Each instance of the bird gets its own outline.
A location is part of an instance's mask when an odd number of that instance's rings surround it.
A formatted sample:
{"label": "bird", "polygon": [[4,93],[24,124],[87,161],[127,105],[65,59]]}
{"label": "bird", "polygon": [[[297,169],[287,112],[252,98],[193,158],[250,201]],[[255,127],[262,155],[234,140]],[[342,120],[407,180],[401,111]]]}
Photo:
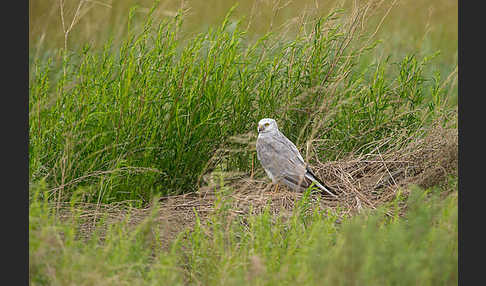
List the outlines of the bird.
{"label": "bird", "polygon": [[256,145],[257,157],[266,173],[275,185],[275,191],[277,191],[280,182],[287,186],[292,190],[302,192],[308,188],[313,183],[321,190],[334,197],[338,197],[336,193],[319,180],[306,163],[294,143],[289,140],[284,134],[279,131],[276,121],[271,118],[263,118],[258,123],[258,135]]}

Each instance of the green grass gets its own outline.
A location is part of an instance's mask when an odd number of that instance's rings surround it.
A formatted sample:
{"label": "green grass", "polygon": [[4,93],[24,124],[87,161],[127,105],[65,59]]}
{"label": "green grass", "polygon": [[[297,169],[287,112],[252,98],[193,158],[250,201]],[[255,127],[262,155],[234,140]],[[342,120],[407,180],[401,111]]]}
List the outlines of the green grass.
{"label": "green grass", "polygon": [[[79,239],[80,216],[75,214],[72,218],[61,220],[55,214],[56,208],[49,205],[48,201],[40,199],[40,194],[46,189],[36,188],[31,192],[36,194],[29,207],[29,276],[31,285],[268,285],[387,285],[458,285],[457,193],[440,199],[441,190],[413,188],[408,198],[402,197],[374,211],[366,210],[361,214],[353,217],[342,217],[340,223],[336,223],[337,215],[324,209],[319,209],[305,196],[295,207],[290,217],[274,216],[267,211],[257,214],[233,216],[228,206],[228,197],[220,193],[213,212],[206,221],[197,221],[193,230],[181,233],[178,238],[167,247],[163,247],[156,216],[157,207],[137,227],[130,227],[127,220],[108,225],[102,236],[99,230],[104,223],[102,218],[90,236],[84,239]],[[385,215],[385,211],[396,213],[398,200],[408,205],[404,217]]]}
{"label": "green grass", "polygon": [[182,17],[160,22],[148,14],[142,29],[132,29],[130,20],[127,35],[118,48],[108,41],[102,50],[92,49],[88,44],[79,50],[60,51],[62,61],[37,59],[30,67],[29,122],[29,178],[32,183],[44,178],[57,200],[67,200],[77,186],[86,186],[83,196],[86,201],[103,202],[138,200],[149,202],[154,194],[175,194],[197,190],[198,178],[212,168],[219,167],[227,171],[249,171],[254,153],[249,146],[222,161],[214,157],[220,150],[231,148],[230,137],[255,132],[255,124],[263,117],[275,118],[283,132],[300,147],[307,142],[314,142],[315,157],[332,160],[356,150],[366,152],[369,143],[396,135],[396,141],[411,137],[419,130],[451,108],[450,94],[455,82],[430,66],[439,56],[432,54],[422,58],[412,54],[397,60],[373,58],[372,52],[379,43],[373,39],[365,41],[369,32],[360,30],[364,7],[355,17],[337,10],[308,24],[313,28],[307,33],[303,30],[291,39],[280,38],[278,34],[268,34],[255,41],[250,41],[246,31],[236,22],[230,23],[230,12],[220,26],[185,40],[180,40]]}
{"label": "green grass", "polygon": [[[441,64],[454,66],[457,62],[458,1],[445,0],[385,1],[365,0],[360,3],[375,1],[375,5],[368,12],[369,17],[365,24],[372,31],[384,14],[388,14],[377,33],[377,37],[385,40],[384,46],[385,54],[391,53],[403,55],[413,50],[423,53],[429,53],[440,49],[445,57]],[[264,35],[269,31],[278,31],[283,37],[294,34],[302,27],[288,23],[302,21],[303,12],[309,19],[328,14],[333,8],[340,7],[350,10],[355,2],[351,0],[332,0],[324,1],[304,0],[283,2],[278,0],[254,1],[216,0],[198,1],[160,0],[154,13],[158,19],[169,19],[181,8],[186,11],[182,27],[189,37],[195,33],[202,32],[221,23],[228,11],[233,5],[238,4],[230,20],[242,19],[245,28],[249,25],[249,34],[256,37]],[[127,27],[127,16],[132,6],[138,5],[139,9],[135,14],[135,21],[143,20],[154,0],[127,0],[123,1],[84,2],[81,6],[78,20],[70,31],[68,39],[68,47],[76,47],[88,42],[97,47],[102,47],[106,39],[111,35],[117,44],[124,38]],[[46,0],[29,2],[29,38],[31,53],[39,55],[51,50],[64,47],[64,36],[60,14],[60,0]],[[70,25],[80,1],[64,0],[64,15],[66,27]],[[282,24],[286,26],[281,34]],[[110,5],[102,5],[103,2]]]}
{"label": "green grass", "polygon": [[[235,212],[229,193],[239,191],[222,185],[209,215],[197,214],[193,227],[176,234],[176,239],[168,240],[165,226],[160,222],[157,197],[198,191],[201,176],[214,170],[238,173],[244,177],[252,171],[260,172],[254,149],[257,121],[264,117],[275,117],[280,128],[297,146],[310,164],[357,157],[379,147],[378,153],[409,151],[401,149],[441,124],[456,129],[457,89],[457,27],[453,27],[454,3],[434,1],[411,5],[402,2],[381,22],[385,9],[375,7],[353,10],[351,5],[344,5],[346,10],[332,10],[326,7],[290,28],[279,26],[300,10],[291,5],[279,10],[265,9],[251,16],[252,26],[242,12],[252,8],[245,2],[227,14],[227,2],[212,10],[196,9],[197,15],[215,15],[210,19],[190,16],[160,17],[164,9],[177,10],[168,1],[154,4],[154,9],[129,9],[129,1],[115,1],[108,14],[93,1],[83,2],[94,7],[75,25],[64,46],[64,33],[59,33],[59,20],[57,6],[42,2],[29,4],[39,9],[32,12],[29,59],[29,278],[31,285],[452,285],[458,284],[457,174],[436,166],[448,162],[430,161],[433,187],[402,189],[375,210],[364,208],[360,214],[343,216],[345,203],[335,208],[323,208],[306,192],[290,212]],[[118,222],[101,210],[103,205],[120,211],[115,216],[127,216]],[[141,208],[152,205],[150,214],[139,223],[133,223]],[[67,1],[65,18],[69,26],[77,4]],[[132,199],[131,208],[125,210],[117,203]],[[94,203],[95,210],[82,207],[85,202]]]}

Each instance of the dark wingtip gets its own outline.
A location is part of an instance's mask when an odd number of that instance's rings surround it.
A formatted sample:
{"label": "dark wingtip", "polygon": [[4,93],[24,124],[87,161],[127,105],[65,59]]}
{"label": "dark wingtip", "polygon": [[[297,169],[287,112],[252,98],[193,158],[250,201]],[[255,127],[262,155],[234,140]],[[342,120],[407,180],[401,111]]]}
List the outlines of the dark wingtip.
{"label": "dark wingtip", "polygon": [[[337,197],[338,195],[336,191],[331,188],[326,184],[319,179],[307,165],[306,168],[306,169],[309,174],[318,182],[331,193],[335,196]],[[323,190],[322,189],[320,193],[327,196],[331,196],[325,191]]]}

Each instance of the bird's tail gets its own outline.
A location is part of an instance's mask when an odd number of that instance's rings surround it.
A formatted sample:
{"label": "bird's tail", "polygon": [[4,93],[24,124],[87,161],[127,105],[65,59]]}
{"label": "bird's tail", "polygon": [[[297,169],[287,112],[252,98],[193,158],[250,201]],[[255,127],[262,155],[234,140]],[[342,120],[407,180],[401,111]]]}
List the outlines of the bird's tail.
{"label": "bird's tail", "polygon": [[312,171],[308,168],[306,173],[305,176],[306,177],[315,183],[315,185],[321,189],[323,191],[324,191],[334,197],[337,197],[337,193],[333,190],[327,186],[314,175]]}

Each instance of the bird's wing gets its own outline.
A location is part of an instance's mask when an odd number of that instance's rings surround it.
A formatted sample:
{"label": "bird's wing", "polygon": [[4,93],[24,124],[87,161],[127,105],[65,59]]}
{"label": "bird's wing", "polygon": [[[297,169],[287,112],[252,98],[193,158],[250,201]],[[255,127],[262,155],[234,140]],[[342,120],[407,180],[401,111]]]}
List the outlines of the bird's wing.
{"label": "bird's wing", "polygon": [[306,165],[300,153],[294,144],[286,137],[281,132],[276,133],[266,134],[258,137],[256,146],[258,158],[266,172],[272,174],[277,180],[281,180],[287,185],[296,190],[301,190],[309,187],[314,182],[318,188],[334,196],[335,196],[335,193],[322,183]]}
{"label": "bird's wing", "polygon": [[298,163],[304,166],[305,165],[305,161],[304,160],[294,143],[287,138],[284,134],[279,131],[275,137],[275,141],[276,140],[287,146],[287,147],[292,154],[298,161]]}
{"label": "bird's wing", "polygon": [[320,180],[317,177],[309,167],[307,167],[305,177],[310,180],[309,185],[313,182],[315,183],[318,188],[334,197],[338,196],[337,195],[335,191],[330,188]]}
{"label": "bird's wing", "polygon": [[302,187],[307,188],[314,182],[318,188],[333,196],[336,196],[335,192],[328,187],[320,180],[317,177],[309,167],[305,163],[300,153],[293,142],[288,139],[285,135],[280,132],[275,138],[275,139],[283,144],[287,145],[289,150],[298,161],[298,165],[304,167],[305,169],[303,178],[302,175],[300,168],[299,168],[298,172],[290,172],[282,177],[286,180],[293,185]]}
{"label": "bird's wing", "polygon": [[306,171],[305,164],[294,144],[286,138],[275,133],[273,134],[268,134],[261,136],[257,139],[257,155],[263,167],[279,179],[285,179],[291,182],[298,184],[302,181]]}

